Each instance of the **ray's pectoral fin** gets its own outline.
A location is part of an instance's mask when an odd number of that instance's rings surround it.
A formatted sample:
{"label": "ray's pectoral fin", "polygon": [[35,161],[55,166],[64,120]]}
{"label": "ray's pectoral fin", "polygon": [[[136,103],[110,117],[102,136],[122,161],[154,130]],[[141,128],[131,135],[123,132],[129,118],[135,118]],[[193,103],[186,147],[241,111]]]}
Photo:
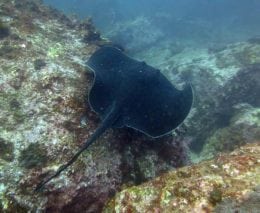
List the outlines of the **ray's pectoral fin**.
{"label": "ray's pectoral fin", "polygon": [[45,185],[54,178],[58,177],[62,171],[66,170],[69,166],[75,162],[81,154],[83,152],[94,142],[109,128],[112,126],[117,117],[117,112],[115,103],[113,103],[113,104],[110,111],[104,119],[102,123],[101,124],[91,136],[84,144],[80,150],[65,164],[64,164],[61,166],[59,168],[54,174],[41,182],[37,185],[34,191],[38,192],[38,191],[42,190]]}
{"label": "ray's pectoral fin", "polygon": [[182,123],[187,116],[191,108],[193,100],[193,95],[191,85],[187,85],[184,90],[181,91],[175,88],[167,78],[158,70],[144,63],[131,58],[118,49],[111,47],[103,47],[96,51],[90,58],[87,63],[88,68],[94,72],[94,82],[89,94],[89,103],[93,111],[99,114],[103,121],[92,136],[88,139],[80,150],[65,164],[58,169],[56,173],[41,183],[35,188],[38,192],[44,185],[57,176],[74,162],[84,150],[86,150],[107,128],[114,127],[122,127],[126,126],[142,132],[151,137],[161,137],[166,134],[168,134]]}

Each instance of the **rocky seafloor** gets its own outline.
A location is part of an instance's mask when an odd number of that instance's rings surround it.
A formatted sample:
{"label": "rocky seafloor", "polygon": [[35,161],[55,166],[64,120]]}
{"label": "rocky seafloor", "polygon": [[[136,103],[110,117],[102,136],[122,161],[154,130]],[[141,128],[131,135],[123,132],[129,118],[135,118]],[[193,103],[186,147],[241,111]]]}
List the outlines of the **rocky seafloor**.
{"label": "rocky seafloor", "polygon": [[260,149],[259,144],[248,144],[228,154],[219,155],[216,159],[206,161],[190,166],[184,167],[172,172],[169,172],[153,180],[138,186],[131,187],[116,194],[115,198],[110,201],[103,212],[116,212],[120,213],[131,212],[205,212],[248,212],[255,213],[259,212],[260,206],[260,163],[259,159],[260,153]]}
{"label": "rocky seafloor", "polygon": [[[139,52],[136,56],[161,69],[164,74],[178,86],[185,81],[190,80],[194,88],[195,99],[192,111],[183,125],[172,135],[155,140],[129,129],[111,129],[84,153],[71,168],[49,183],[40,194],[33,191],[37,184],[70,158],[94,131],[100,121],[97,115],[91,111],[86,99],[93,80],[93,74],[85,68],[84,63],[99,46],[108,43],[94,28],[90,19],[82,21],[67,17],[56,10],[47,7],[37,0],[0,0],[0,212],[103,212],[175,212],[206,211],[231,212],[239,209],[244,213],[243,204],[251,206],[254,211],[259,201],[259,191],[258,187],[260,180],[259,164],[260,116],[260,39],[256,37],[244,42],[232,44],[219,48],[203,49],[181,48],[177,45],[162,44],[161,48],[151,48],[143,52]],[[199,164],[184,167],[195,162]],[[146,181],[143,185],[135,186]],[[192,150],[187,148],[191,144]]]}

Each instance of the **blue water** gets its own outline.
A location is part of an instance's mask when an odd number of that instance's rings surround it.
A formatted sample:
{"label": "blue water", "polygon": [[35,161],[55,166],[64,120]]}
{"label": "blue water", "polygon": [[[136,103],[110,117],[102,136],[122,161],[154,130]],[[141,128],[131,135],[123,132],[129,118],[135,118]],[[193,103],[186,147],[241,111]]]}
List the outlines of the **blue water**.
{"label": "blue water", "polygon": [[[260,0],[160,0],[94,0],[43,0],[48,4],[57,8],[69,15],[75,15],[79,18],[83,19],[87,17],[92,17],[95,25],[102,34],[115,42],[127,47],[131,43],[130,48],[149,47],[158,44],[158,41],[166,40],[186,43],[188,45],[201,46],[222,45],[233,42],[242,41],[255,36],[260,35]],[[139,37],[146,37],[146,42],[145,39]]]}

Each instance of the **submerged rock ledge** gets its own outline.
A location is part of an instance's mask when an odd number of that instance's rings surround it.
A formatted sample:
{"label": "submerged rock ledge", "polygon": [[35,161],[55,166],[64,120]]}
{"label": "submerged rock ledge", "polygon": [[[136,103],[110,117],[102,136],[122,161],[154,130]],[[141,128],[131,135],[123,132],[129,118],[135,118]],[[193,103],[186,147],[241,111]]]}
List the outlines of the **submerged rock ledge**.
{"label": "submerged rock ledge", "polygon": [[185,150],[179,145],[181,141],[174,141],[172,136],[161,139],[156,144],[147,137],[123,130],[110,130],[105,134],[83,154],[71,168],[49,183],[41,193],[33,193],[35,186],[46,177],[54,172],[61,164],[65,163],[95,130],[99,122],[98,116],[93,112],[85,101],[94,76],[86,70],[85,62],[96,49],[107,41],[101,38],[90,20],[82,21],[67,17],[61,13],[42,4],[41,0],[0,0],[0,136],[0,212],[100,212],[106,201],[124,184],[132,185],[154,177],[162,172],[185,164],[186,159]]}
{"label": "submerged rock ledge", "polygon": [[[190,75],[196,90],[197,97],[193,115],[185,122],[188,127],[188,133],[182,133],[181,137],[170,136],[156,140],[152,140],[133,131],[117,130],[110,130],[86,151],[71,168],[49,183],[42,193],[33,193],[33,189],[42,179],[51,174],[62,164],[67,161],[82,144],[93,132],[99,123],[98,118],[90,109],[85,100],[93,78],[86,70],[84,63],[96,49],[107,41],[102,39],[89,20],[81,22],[73,18],[69,18],[55,10],[44,6],[40,0],[0,0],[0,175],[0,212],[65,212],[101,212],[105,203],[118,191],[157,177],[163,173],[185,165],[189,162],[187,154],[187,144],[196,136],[198,142],[208,141],[198,161],[217,155],[221,151],[231,151],[235,147],[259,140],[259,99],[255,98],[259,92],[260,45],[253,40],[228,46],[222,50],[210,52],[206,51],[201,55],[188,50],[176,55],[170,54],[170,61],[160,58],[163,67],[179,67],[178,74],[169,75],[182,82]],[[170,212],[174,211],[185,212],[192,210],[205,210],[229,208],[233,206],[242,209],[249,204],[253,206],[259,197],[259,188],[254,188],[259,182],[259,160],[259,145],[252,144],[240,149],[231,154],[222,155],[214,161],[208,161],[172,172],[146,184],[128,189],[118,194],[104,211],[109,212]],[[223,110],[228,114],[226,124],[216,125],[218,119]],[[151,53],[162,57],[162,52],[157,53],[151,48]],[[233,105],[239,111],[233,115]],[[228,126],[230,118],[232,126]],[[216,91],[220,94],[215,98]],[[152,56],[147,57],[153,60]]]}
{"label": "submerged rock ledge", "polygon": [[260,146],[258,142],[253,144],[249,144],[236,150],[229,154],[219,155],[216,159],[202,162],[191,166],[181,168],[175,171],[167,173],[151,181],[138,186],[128,188],[117,194],[107,205],[102,212],[109,213],[115,212],[117,213],[168,212],[220,212],[258,212],[260,208]]}

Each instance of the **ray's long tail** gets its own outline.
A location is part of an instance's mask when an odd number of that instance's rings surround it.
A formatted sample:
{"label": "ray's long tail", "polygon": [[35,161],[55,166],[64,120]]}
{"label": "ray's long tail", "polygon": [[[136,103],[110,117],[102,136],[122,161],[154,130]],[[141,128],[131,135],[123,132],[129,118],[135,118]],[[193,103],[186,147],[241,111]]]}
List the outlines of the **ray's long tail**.
{"label": "ray's long tail", "polygon": [[65,164],[59,167],[59,169],[51,176],[39,183],[34,190],[35,192],[39,192],[46,184],[54,178],[58,177],[62,171],[63,171],[76,161],[81,154],[83,152],[97,139],[111,126],[116,119],[117,110],[115,108],[115,104],[113,104],[112,108],[110,111],[110,112],[105,118],[101,124],[91,136],[84,144],[82,148]]}

